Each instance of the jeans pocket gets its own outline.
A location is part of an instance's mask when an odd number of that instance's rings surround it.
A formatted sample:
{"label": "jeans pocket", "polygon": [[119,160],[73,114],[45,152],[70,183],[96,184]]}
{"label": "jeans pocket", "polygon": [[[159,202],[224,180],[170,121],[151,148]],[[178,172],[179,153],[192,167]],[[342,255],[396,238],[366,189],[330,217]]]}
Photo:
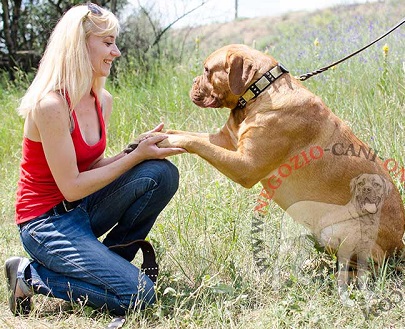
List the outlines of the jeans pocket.
{"label": "jeans pocket", "polygon": [[55,216],[48,216],[38,219],[34,220],[33,222],[26,225],[21,229],[21,235],[24,243],[24,241],[28,236],[35,240],[38,243],[43,243],[44,238],[42,235],[43,232],[48,232],[49,228],[49,226],[52,226],[53,220]]}
{"label": "jeans pocket", "polygon": [[53,215],[36,221],[30,225],[27,225],[27,230],[22,229],[22,238],[24,245],[32,244],[31,248],[45,248],[50,251],[55,252],[67,244],[73,239],[81,235],[88,234],[89,229],[91,231],[86,212],[78,207],[75,209],[62,215]]}

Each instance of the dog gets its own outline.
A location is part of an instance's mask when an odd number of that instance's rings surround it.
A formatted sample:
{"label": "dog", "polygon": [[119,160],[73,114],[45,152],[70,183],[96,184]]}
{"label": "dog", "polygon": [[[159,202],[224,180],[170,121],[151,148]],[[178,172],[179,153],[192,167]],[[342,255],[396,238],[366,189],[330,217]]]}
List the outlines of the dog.
{"label": "dog", "polygon": [[[349,264],[366,264],[370,258],[376,264],[381,264],[385,258],[403,249],[402,239],[405,227],[404,207],[400,195],[379,157],[367,158],[355,151],[351,156],[338,155],[330,151],[336,145],[348,145],[357,150],[369,149],[367,145],[355,136],[351,129],[326,106],[321,99],[306,88],[272,57],[245,45],[230,44],[215,51],[205,59],[203,74],[195,78],[190,93],[191,100],[201,108],[230,108],[230,114],[226,124],[216,133],[199,133],[171,130],[165,132],[169,137],[161,143],[159,147],[180,147],[203,158],[229,178],[246,188],[250,188],[260,181],[265,188],[277,177],[283,176],[282,184],[270,184],[273,200],[283,209],[289,212],[293,219],[307,226],[330,252],[337,251],[339,267],[347,270]],[[315,161],[304,156],[313,145],[322,150],[322,156]],[[290,170],[280,171],[280,165],[291,162]],[[348,280],[343,271],[339,275],[344,287]],[[298,153],[303,159],[296,161],[296,171],[291,163]],[[355,239],[357,233],[361,234],[365,229],[370,234],[363,234],[363,240]],[[345,211],[343,215],[331,215],[335,211]]]}
{"label": "dog", "polygon": [[[345,205],[332,204],[314,201],[300,201],[295,203],[286,210],[290,216],[313,232],[319,242],[323,245],[331,245],[324,240],[331,236],[328,230],[333,229],[336,236],[338,225],[346,227],[339,233],[342,237],[337,240],[342,241],[346,236],[352,222],[361,220],[365,222],[378,228],[383,204],[386,198],[390,193],[393,185],[385,177],[375,174],[361,174],[351,180],[350,185],[351,200]],[[335,249],[339,248],[335,245]]]}
{"label": "dog", "polygon": [[[330,253],[336,253],[341,263],[342,267],[338,275],[339,292],[343,302],[349,305],[350,301],[347,294],[348,274],[348,266],[352,258],[356,258],[358,272],[362,275],[363,284],[366,279],[367,263],[370,253],[374,248],[377,239],[381,213],[385,200],[391,192],[392,184],[386,178],[376,174],[361,174],[350,181],[351,200],[345,205],[340,205],[311,201],[300,201],[287,208],[287,213],[310,230],[317,240],[320,247],[324,247]],[[375,259],[384,259],[385,255],[375,248]]]}
{"label": "dog", "polygon": [[391,183],[384,178],[378,175],[372,174],[364,174],[357,177],[352,180],[350,185],[352,194],[351,202],[359,215],[366,215],[371,214],[379,216],[381,212],[381,206],[384,202],[385,198],[390,192],[392,188]]}

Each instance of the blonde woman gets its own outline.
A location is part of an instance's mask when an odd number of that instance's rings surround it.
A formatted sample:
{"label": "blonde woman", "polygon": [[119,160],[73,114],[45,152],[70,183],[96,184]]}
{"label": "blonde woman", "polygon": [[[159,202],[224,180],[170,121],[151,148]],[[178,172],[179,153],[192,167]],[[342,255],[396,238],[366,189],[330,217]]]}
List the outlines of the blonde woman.
{"label": "blonde woman", "polygon": [[[16,315],[29,313],[32,294],[41,294],[76,302],[84,302],[96,308],[105,308],[118,315],[123,315],[129,310],[143,307],[155,301],[155,294],[152,281],[131,263],[138,249],[131,241],[145,238],[152,227],[158,215],[171,199],[178,187],[178,169],[164,158],[182,153],[183,149],[160,149],[155,145],[167,137],[163,135],[144,139],[135,150],[129,153],[125,151],[111,158],[104,158],[107,135],[106,128],[112,109],[112,97],[104,88],[105,81],[109,74],[113,61],[121,55],[115,41],[119,32],[119,23],[112,13],[92,3],[71,8],[60,20],[53,31],[36,76],[22,100],[18,110],[25,119],[21,165],[16,204],[16,218],[23,246],[32,259],[13,257],[6,261],[5,269],[10,291],[10,309]],[[162,123],[152,131],[162,131]],[[114,246],[127,244],[127,247],[113,248]],[[98,238],[106,233],[102,243]]]}

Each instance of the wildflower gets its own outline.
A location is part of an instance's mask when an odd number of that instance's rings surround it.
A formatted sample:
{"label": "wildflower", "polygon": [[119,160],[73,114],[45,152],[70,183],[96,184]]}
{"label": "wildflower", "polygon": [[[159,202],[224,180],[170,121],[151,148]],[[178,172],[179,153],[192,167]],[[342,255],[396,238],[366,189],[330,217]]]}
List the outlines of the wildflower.
{"label": "wildflower", "polygon": [[319,38],[316,38],[313,43],[314,43],[314,46],[317,47],[321,44],[320,43],[318,39]]}
{"label": "wildflower", "polygon": [[389,51],[389,47],[388,44],[385,44],[382,49],[383,51],[384,57],[385,57],[387,56]]}
{"label": "wildflower", "polygon": [[200,47],[200,37],[196,37],[195,40],[195,50],[198,51],[199,51]]}

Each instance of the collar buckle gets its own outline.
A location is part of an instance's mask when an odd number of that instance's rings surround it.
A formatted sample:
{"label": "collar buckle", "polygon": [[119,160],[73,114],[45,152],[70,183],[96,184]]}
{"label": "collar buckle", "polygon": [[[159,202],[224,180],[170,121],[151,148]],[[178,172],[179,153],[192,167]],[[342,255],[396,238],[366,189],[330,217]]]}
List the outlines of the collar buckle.
{"label": "collar buckle", "polygon": [[239,98],[237,107],[243,109],[247,104],[247,102],[256,97],[261,93],[277,79],[284,73],[289,73],[289,71],[285,68],[283,64],[279,63],[274,67],[265,73],[262,77],[250,86],[246,92]]}

